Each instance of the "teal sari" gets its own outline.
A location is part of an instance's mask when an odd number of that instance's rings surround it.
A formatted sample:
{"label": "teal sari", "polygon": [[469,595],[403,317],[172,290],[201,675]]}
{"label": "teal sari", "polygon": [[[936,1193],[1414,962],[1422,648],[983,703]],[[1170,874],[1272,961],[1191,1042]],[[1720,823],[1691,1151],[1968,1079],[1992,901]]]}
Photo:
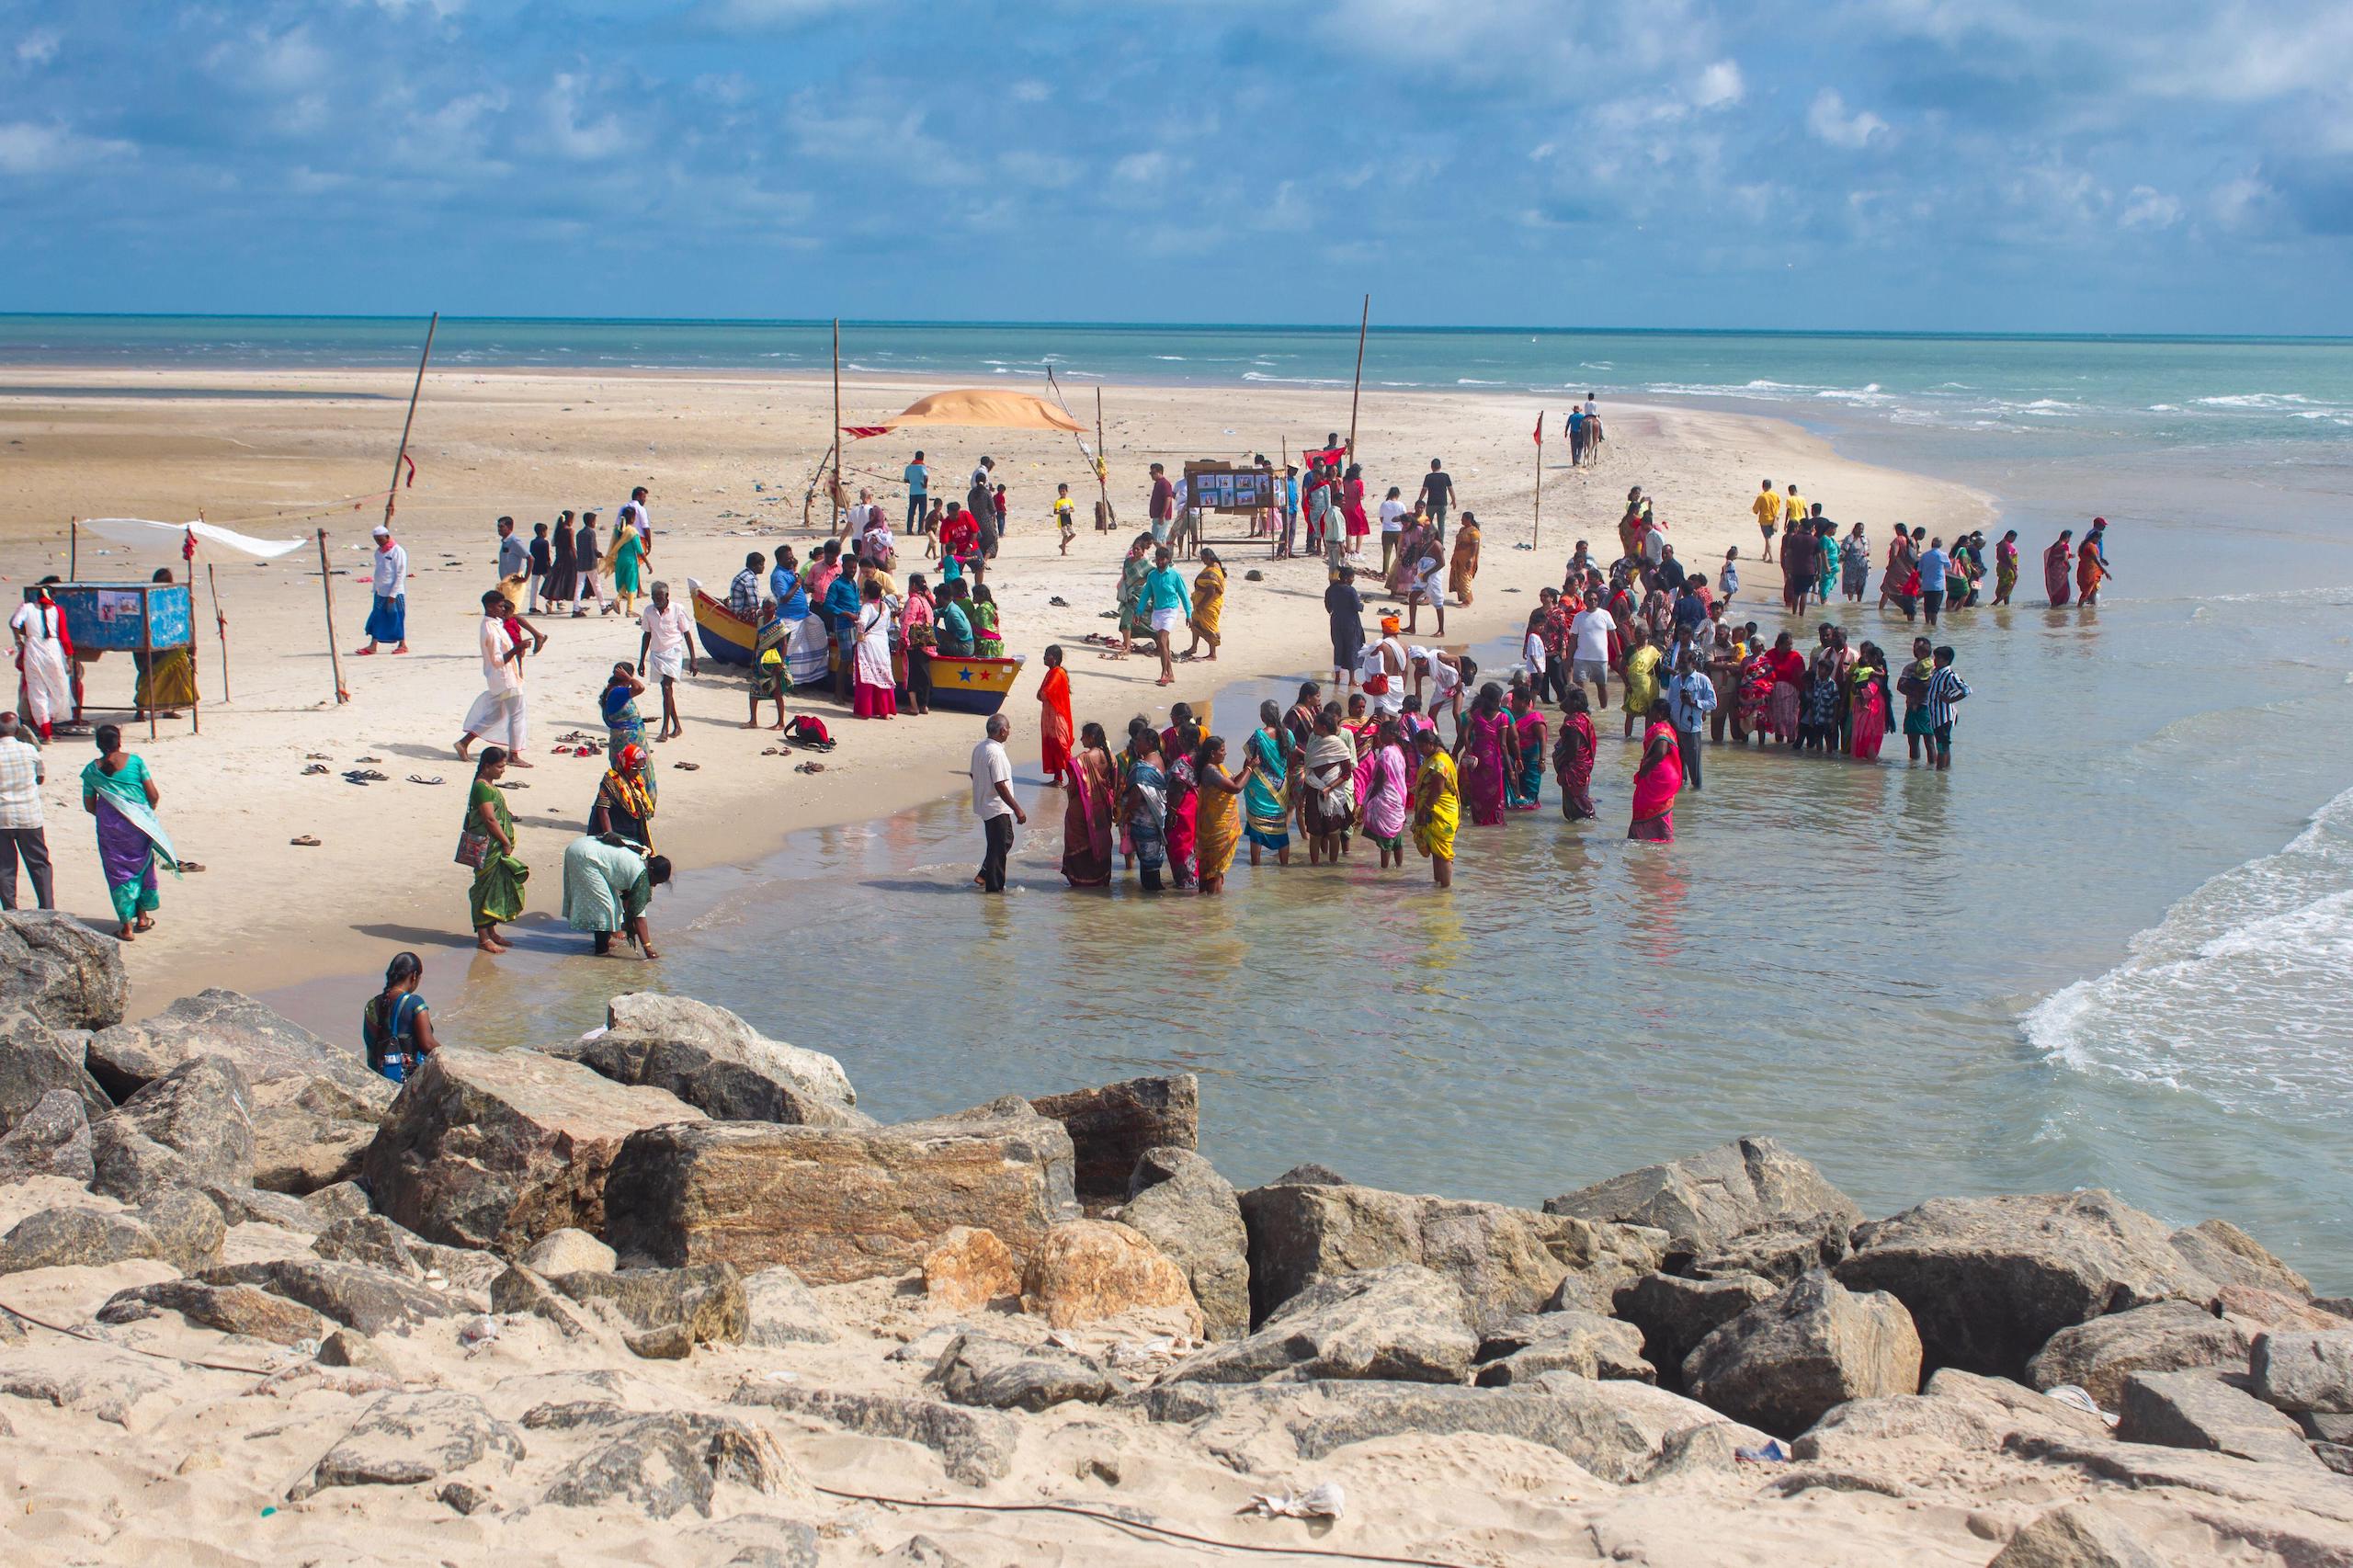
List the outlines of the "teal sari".
{"label": "teal sari", "polygon": [[1289,846],[1285,746],[1283,740],[1262,728],[1246,741],[1247,760],[1257,764],[1245,784],[1243,801],[1246,837],[1262,847],[1279,851]]}

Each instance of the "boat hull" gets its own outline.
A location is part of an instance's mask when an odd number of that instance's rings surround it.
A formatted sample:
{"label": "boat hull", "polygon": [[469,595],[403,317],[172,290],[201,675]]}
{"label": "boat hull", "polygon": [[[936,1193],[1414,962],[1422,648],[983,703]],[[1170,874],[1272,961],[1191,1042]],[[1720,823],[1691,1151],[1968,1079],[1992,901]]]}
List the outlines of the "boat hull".
{"label": "boat hull", "polygon": [[[1026,661],[1022,656],[993,657],[935,655],[931,659],[932,683],[931,706],[939,710],[983,716],[998,712],[1013,688]],[[757,630],[690,582],[692,611],[700,645],[710,661],[741,669],[750,668]],[[903,655],[894,655],[899,701],[906,702]],[[795,689],[824,689],[824,680],[803,682]]]}

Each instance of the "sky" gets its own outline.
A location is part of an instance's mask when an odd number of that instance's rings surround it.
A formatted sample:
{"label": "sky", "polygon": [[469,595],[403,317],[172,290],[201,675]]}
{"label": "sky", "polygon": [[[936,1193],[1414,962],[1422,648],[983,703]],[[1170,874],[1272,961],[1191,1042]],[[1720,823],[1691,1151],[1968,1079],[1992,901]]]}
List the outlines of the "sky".
{"label": "sky", "polygon": [[2353,334],[2353,6],[2341,0],[1826,0],[1606,5],[1576,0],[256,0],[208,4],[0,0],[0,311],[1343,323],[1367,290],[1387,324],[1949,331]]}

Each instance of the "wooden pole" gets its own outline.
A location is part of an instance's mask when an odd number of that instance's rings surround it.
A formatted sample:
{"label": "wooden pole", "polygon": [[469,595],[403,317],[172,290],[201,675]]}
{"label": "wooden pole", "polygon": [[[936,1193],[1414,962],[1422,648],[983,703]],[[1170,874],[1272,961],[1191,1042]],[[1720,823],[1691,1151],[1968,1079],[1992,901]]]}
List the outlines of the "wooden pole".
{"label": "wooden pole", "polygon": [[1108,494],[1108,451],[1104,420],[1101,387],[1099,381],[1095,389],[1097,437],[1096,462],[1099,496],[1106,523],[1116,525],[1116,515]]}
{"label": "wooden pole", "polygon": [[1355,457],[1358,403],[1369,320],[1370,297],[1368,292],[1364,297],[1354,383],[1352,387],[1351,408],[1347,450],[1349,458],[1353,460]]}
{"label": "wooden pole", "polygon": [[322,570],[323,593],[324,600],[326,624],[335,688],[335,700],[339,704],[349,701],[349,695],[341,677],[338,641],[334,623],[331,584],[332,573],[327,551],[326,530],[321,527],[315,533]]}
{"label": "wooden pole", "polygon": [[834,467],[831,500],[838,510],[845,495],[841,476],[842,437],[839,339],[839,320],[835,317],[832,326],[834,425],[833,443]]}
{"label": "wooden pole", "polygon": [[1531,549],[1540,546],[1541,486],[1542,483],[1542,434],[1544,415],[1543,411],[1540,411],[1536,437],[1536,463],[1533,526],[1531,533]]}
{"label": "wooden pole", "polygon": [[67,575],[67,581],[78,581],[78,518],[69,519],[69,570]]}
{"label": "wooden pole", "polygon": [[[389,529],[394,512],[394,499],[400,486],[401,477],[422,385],[438,326],[438,310],[432,315],[407,411],[400,443],[392,468],[384,513],[384,524]],[[341,685],[338,669],[337,685],[340,701]],[[324,529],[320,536],[324,542]]]}
{"label": "wooden pole", "polygon": [[205,565],[216,623],[216,631],[222,653],[223,703],[232,700],[230,683],[228,648],[225,631],[225,619],[220,609],[217,588],[217,580],[212,564],[209,560]]}

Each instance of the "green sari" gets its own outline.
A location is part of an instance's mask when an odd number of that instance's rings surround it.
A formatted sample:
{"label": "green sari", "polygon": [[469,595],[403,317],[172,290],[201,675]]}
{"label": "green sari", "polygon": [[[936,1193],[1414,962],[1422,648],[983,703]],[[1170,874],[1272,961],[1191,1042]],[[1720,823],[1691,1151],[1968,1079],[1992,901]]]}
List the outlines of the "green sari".
{"label": "green sari", "polygon": [[[502,851],[494,841],[487,846],[470,891],[470,912],[473,929],[518,918],[524,904],[523,887],[529,877],[529,868],[510,852]],[[477,807],[486,802],[493,806],[494,818],[511,846],[514,841],[513,821],[504,793],[494,785],[477,777],[471,789],[463,827],[465,833],[482,833]]]}

